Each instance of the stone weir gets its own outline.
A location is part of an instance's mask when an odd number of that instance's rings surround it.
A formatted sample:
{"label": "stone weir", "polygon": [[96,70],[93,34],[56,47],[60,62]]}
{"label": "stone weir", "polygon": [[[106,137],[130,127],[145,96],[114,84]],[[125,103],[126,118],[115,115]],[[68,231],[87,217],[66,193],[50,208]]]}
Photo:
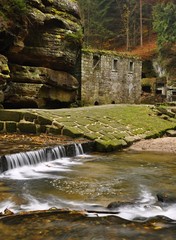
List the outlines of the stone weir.
{"label": "stone weir", "polygon": [[168,130],[176,128],[176,123],[175,112],[165,108],[145,105],[101,105],[103,106],[84,107],[80,108],[62,109],[53,110],[41,109],[0,110],[0,133],[11,133],[34,134],[39,134],[44,133],[49,134],[53,134],[57,136],[68,136],[77,139],[83,138],[84,140],[94,142],[93,149],[97,151],[109,151],[118,150],[128,146],[138,140],[148,138],[154,138],[163,136]]}
{"label": "stone weir", "polygon": [[54,160],[63,158],[68,157],[74,157],[79,155],[83,155],[85,151],[86,151],[90,144],[91,143],[79,143],[62,145],[53,147],[49,147],[33,151],[22,152],[13,154],[4,155],[0,157],[0,173],[2,173],[8,170],[21,167],[23,166],[36,165],[40,163],[45,162],[54,161]]}

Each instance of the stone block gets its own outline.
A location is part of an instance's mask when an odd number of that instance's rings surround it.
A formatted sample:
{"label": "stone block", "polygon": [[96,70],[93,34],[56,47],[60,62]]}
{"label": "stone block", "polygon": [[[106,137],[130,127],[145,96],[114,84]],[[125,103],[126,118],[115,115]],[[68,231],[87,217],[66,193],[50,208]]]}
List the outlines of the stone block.
{"label": "stone block", "polygon": [[21,120],[22,114],[23,113],[12,111],[4,110],[0,110],[0,121],[10,121],[19,122]]}
{"label": "stone block", "polygon": [[162,114],[167,116],[171,118],[174,118],[175,117],[175,113],[172,112],[165,108],[161,107],[157,107],[156,109],[157,109],[159,113],[158,114],[158,115]]}
{"label": "stone block", "polygon": [[172,137],[176,137],[176,130],[168,130],[166,133],[167,136]]}
{"label": "stone block", "polygon": [[84,135],[82,134],[78,131],[76,129],[69,127],[71,128],[63,128],[62,133],[64,135],[74,138],[78,137],[82,137]]}
{"label": "stone block", "polygon": [[36,122],[37,123],[41,125],[52,125],[52,121],[49,119],[42,117],[43,116],[38,116]]}
{"label": "stone block", "polygon": [[95,151],[95,142],[93,141],[88,141],[81,143],[83,150],[84,153],[92,152]]}
{"label": "stone block", "polygon": [[21,133],[31,133],[35,134],[37,132],[36,127],[37,126],[33,123],[18,123],[18,128]]}
{"label": "stone block", "polygon": [[4,128],[4,122],[0,122],[0,132],[2,132]]}
{"label": "stone block", "polygon": [[49,127],[48,129],[48,133],[55,135],[60,135],[61,133],[61,129],[60,129],[56,127]]}
{"label": "stone block", "polygon": [[73,144],[67,144],[69,145],[65,145],[65,148],[66,156],[71,157],[72,157],[76,156],[76,152],[75,145]]}
{"label": "stone block", "polygon": [[15,133],[17,130],[16,122],[6,122],[6,131],[9,133]]}
{"label": "stone block", "polygon": [[37,133],[46,133],[47,131],[47,127],[44,125],[37,125]]}
{"label": "stone block", "polygon": [[37,116],[33,114],[26,112],[28,113],[24,113],[23,118],[26,120],[24,121],[33,122],[37,119]]}
{"label": "stone block", "polygon": [[0,102],[3,102],[4,100],[4,94],[1,90],[0,92]]}

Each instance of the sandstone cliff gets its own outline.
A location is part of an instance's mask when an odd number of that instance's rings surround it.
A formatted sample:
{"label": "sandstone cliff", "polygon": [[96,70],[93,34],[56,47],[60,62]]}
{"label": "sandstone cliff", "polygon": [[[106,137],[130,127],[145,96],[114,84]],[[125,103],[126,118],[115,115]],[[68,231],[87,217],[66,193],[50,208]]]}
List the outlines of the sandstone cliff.
{"label": "sandstone cliff", "polygon": [[[25,9],[21,10],[19,6],[13,6],[11,1],[5,4],[4,0],[0,0],[0,101],[5,108],[36,107],[40,108],[45,107],[57,108],[65,106],[68,106],[76,100],[78,95],[79,80],[76,74],[78,71],[77,66],[79,61],[82,36],[82,29],[77,1],[67,0],[39,0],[21,1],[25,4]],[[9,14],[9,8],[11,11]]]}

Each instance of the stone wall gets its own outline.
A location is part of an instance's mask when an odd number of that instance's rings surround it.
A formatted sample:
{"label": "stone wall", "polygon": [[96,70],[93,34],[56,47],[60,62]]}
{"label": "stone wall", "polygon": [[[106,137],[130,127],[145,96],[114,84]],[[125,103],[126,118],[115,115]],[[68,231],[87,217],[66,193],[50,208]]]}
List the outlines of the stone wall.
{"label": "stone wall", "polygon": [[57,126],[54,125],[53,120],[46,117],[38,116],[37,114],[24,111],[20,111],[16,110],[17,111],[9,110],[1,110],[0,113],[0,133],[17,133],[34,134],[38,134],[43,133],[60,135],[61,134],[62,126],[61,126],[57,124]]}
{"label": "stone wall", "polygon": [[141,82],[140,84],[141,76],[142,64],[140,60],[132,57],[125,57],[110,53],[93,52],[83,51],[82,54],[82,71],[81,94],[81,99],[85,105],[92,105],[118,103],[139,103],[140,99],[141,91]]}

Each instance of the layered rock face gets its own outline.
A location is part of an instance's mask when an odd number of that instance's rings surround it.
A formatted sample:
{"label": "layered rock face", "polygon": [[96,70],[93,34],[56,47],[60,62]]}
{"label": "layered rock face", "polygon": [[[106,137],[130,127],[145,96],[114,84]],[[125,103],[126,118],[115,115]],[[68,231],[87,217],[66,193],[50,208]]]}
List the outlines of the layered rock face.
{"label": "layered rock face", "polygon": [[[0,16],[3,21],[0,27],[0,101],[5,108],[37,107],[42,108],[47,107],[56,108],[65,107],[76,101],[78,95],[79,81],[75,76],[78,61],[79,63],[82,35],[81,33],[82,29],[77,1],[67,0],[31,0],[27,2],[27,8],[26,13],[12,21],[5,16]],[[0,0],[1,6],[3,1],[4,0]]]}
{"label": "layered rock face", "polygon": [[4,101],[4,91],[6,90],[8,81],[10,78],[10,71],[8,65],[8,61],[6,57],[2,55],[0,55],[0,108],[3,108],[2,104]]}

